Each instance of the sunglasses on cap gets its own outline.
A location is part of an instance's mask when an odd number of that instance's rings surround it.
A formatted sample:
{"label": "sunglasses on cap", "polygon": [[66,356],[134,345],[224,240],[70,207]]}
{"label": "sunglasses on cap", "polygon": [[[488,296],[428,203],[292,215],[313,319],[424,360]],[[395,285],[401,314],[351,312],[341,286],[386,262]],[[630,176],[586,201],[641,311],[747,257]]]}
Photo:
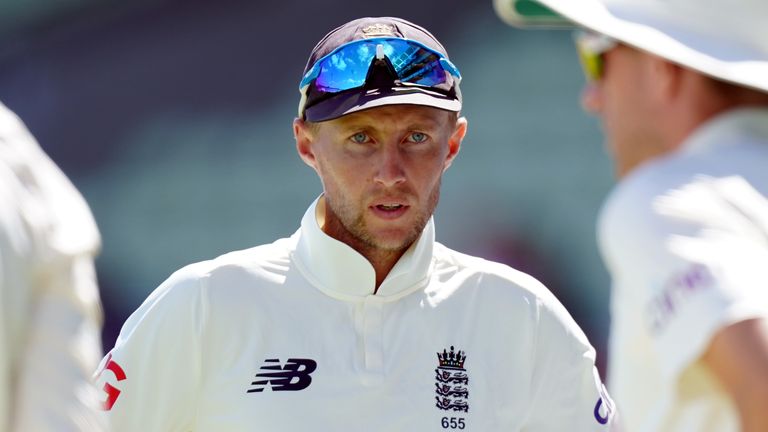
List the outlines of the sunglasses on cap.
{"label": "sunglasses on cap", "polygon": [[309,86],[313,86],[314,99],[318,99],[345,91],[364,87],[369,74],[369,70],[375,59],[382,60],[387,59],[391,65],[398,86],[416,86],[432,88],[446,83],[450,89],[461,81],[460,71],[442,54],[416,41],[398,38],[373,38],[353,41],[340,46],[328,54],[317,60],[301,81],[299,86],[302,97],[299,109],[300,117],[306,105]]}
{"label": "sunglasses on cap", "polygon": [[605,35],[581,30],[576,32],[574,37],[575,43],[582,68],[586,77],[590,81],[598,81],[603,78],[604,72],[604,55],[609,51],[618,45],[618,41]]}

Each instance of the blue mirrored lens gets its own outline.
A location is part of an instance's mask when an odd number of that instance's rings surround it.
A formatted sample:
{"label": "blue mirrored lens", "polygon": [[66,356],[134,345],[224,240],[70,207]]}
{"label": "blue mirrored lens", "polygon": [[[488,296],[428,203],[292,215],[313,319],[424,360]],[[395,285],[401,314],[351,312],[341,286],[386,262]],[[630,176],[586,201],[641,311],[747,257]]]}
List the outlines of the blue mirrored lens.
{"label": "blue mirrored lens", "polygon": [[390,60],[400,81],[425,86],[433,86],[446,82],[446,72],[460,78],[458,70],[438,53],[416,42],[402,39],[377,38],[352,42],[342,46],[318,61],[302,81],[301,87],[308,85],[314,78],[316,88],[325,92],[334,93],[363,86],[370,66],[376,54],[377,45],[381,45],[385,56]]}

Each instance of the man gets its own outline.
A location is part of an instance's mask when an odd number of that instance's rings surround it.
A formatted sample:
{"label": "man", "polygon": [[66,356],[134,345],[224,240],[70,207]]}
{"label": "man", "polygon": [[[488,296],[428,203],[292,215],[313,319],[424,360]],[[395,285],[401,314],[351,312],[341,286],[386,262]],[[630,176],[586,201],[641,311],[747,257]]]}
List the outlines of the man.
{"label": "man", "polygon": [[320,177],[324,192],[306,211],[299,230],[291,237],[187,267],[162,284],[127,321],[112,352],[104,359],[101,380],[107,390],[104,403],[116,431],[253,431],[390,431],[473,430],[601,431],[611,427],[613,409],[594,368],[594,350],[558,301],[537,281],[506,266],[463,255],[435,242],[432,215],[439,198],[441,176],[457,156],[468,122],[461,117],[460,75],[441,44],[427,30],[399,18],[362,18],[331,31],[314,47],[300,84],[301,100],[293,128],[299,155]]}
{"label": "man", "polygon": [[101,312],[93,261],[100,246],[100,237],[92,216],[83,198],[56,165],[51,161],[15,114],[0,104],[0,431],[99,431],[104,427],[98,408],[98,394],[91,384],[91,375],[103,353],[101,349]]}
{"label": "man", "polygon": [[[601,117],[609,150],[615,161],[619,182],[604,204],[598,225],[599,245],[613,280],[608,382],[628,431],[768,431],[768,199],[768,11],[768,2],[761,0],[737,0],[723,8],[691,0],[541,0],[542,4],[584,29],[576,41],[588,79],[582,101],[586,110]],[[525,15],[545,24],[557,24],[544,8],[521,8],[517,1],[497,0],[495,4],[501,16],[511,23],[526,23]]]}

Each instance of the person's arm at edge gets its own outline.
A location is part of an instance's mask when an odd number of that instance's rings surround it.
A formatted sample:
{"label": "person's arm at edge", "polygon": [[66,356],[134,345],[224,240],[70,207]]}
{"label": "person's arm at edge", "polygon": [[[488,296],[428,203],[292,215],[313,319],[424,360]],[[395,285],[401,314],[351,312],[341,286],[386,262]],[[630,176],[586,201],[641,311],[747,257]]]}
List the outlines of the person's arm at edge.
{"label": "person's arm at edge", "polygon": [[738,410],[743,432],[768,431],[768,359],[768,320],[760,318],[741,321],[722,328],[715,335],[701,359],[702,363],[715,375],[732,398]]}
{"label": "person's arm at edge", "polygon": [[64,257],[49,265],[37,277],[36,299],[31,311],[23,359],[17,373],[17,385],[13,410],[14,422],[11,431],[30,431],[79,430],[100,431],[105,429],[104,421],[98,411],[98,394],[91,382],[91,372],[97,365],[102,353],[100,334],[102,318],[94,265],[92,255],[86,253],[78,256]]}

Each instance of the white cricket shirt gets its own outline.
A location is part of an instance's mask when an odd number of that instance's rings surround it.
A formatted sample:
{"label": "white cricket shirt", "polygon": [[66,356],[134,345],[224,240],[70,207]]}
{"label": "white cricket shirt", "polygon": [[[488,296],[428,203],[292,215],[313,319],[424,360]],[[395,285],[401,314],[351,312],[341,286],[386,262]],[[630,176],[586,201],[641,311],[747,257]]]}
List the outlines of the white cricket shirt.
{"label": "white cricket shirt", "polygon": [[579,328],[550,292],[534,279],[503,265],[457,253],[435,242],[432,221],[392,270],[374,296],[375,273],[368,261],[348,246],[322,233],[315,218],[317,201],[306,211],[300,230],[290,238],[185,267],[160,286],[126,322],[114,349],[104,359],[100,382],[111,387],[107,408],[115,431],[295,431],[543,431],[606,431],[613,408],[594,369],[594,351]]}
{"label": "white cricket shirt", "polygon": [[727,432],[739,430],[735,406],[711,374],[697,361],[718,329],[745,319],[768,316],[768,153],[768,110],[733,110],[701,126],[674,154],[641,166],[619,183],[605,203],[599,222],[599,243],[613,282],[611,305],[612,323],[610,339],[608,384],[620,410],[627,431],[658,432]]}
{"label": "white cricket shirt", "polygon": [[101,312],[93,262],[100,245],[100,237],[92,216],[84,200],[67,178],[42,150],[16,115],[0,103],[0,432],[99,431],[103,426],[98,408],[98,394],[91,384],[91,375],[103,354],[101,347]]}

